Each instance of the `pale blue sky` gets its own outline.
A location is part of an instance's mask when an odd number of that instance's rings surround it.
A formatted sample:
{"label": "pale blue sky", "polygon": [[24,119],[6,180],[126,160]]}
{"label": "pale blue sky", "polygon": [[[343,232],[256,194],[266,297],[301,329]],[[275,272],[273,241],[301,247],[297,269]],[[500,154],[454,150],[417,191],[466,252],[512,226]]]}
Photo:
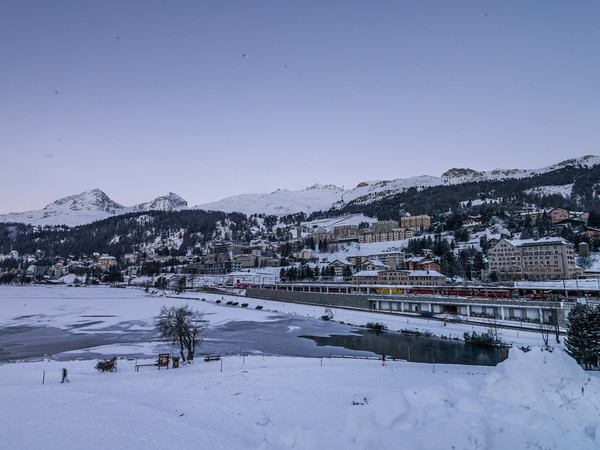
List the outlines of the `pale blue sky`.
{"label": "pale blue sky", "polygon": [[132,206],[172,190],[186,199],[191,206],[240,193],[270,192],[278,188],[300,189],[315,183],[353,187],[361,181],[429,174],[438,176],[451,167],[468,167],[479,170],[543,167],[570,158],[599,153],[600,121],[600,1],[524,1],[257,1],[38,1],[0,0],[0,149],[2,156],[0,213],[39,209],[55,199],[98,187],[119,203]]}

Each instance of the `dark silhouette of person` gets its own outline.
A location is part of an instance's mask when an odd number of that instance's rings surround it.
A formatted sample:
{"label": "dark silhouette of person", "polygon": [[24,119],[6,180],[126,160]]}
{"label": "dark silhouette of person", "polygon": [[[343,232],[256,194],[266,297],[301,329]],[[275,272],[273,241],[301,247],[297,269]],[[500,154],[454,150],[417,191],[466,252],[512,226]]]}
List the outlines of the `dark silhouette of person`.
{"label": "dark silhouette of person", "polygon": [[62,370],[62,378],[61,383],[64,383],[66,381],[68,384],[69,382],[69,380],[67,376],[67,370],[68,369],[64,368]]}

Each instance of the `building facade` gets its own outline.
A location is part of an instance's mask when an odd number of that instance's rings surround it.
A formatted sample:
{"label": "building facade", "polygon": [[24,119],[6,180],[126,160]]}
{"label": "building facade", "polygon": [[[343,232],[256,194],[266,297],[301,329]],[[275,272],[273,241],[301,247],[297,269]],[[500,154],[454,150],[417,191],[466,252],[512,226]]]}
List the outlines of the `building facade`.
{"label": "building facade", "polygon": [[375,233],[390,232],[394,229],[400,226],[398,222],[394,220],[388,220],[386,221],[382,221],[374,222],[369,229],[370,232]]}
{"label": "building facade", "polygon": [[409,216],[401,218],[401,228],[414,228],[429,227],[431,224],[431,220],[430,216],[426,215],[419,215],[415,216]]}
{"label": "building facade", "polygon": [[572,278],[576,270],[574,249],[572,244],[562,238],[550,238],[515,240],[502,239],[488,252],[489,270],[490,275],[495,273],[499,280],[529,279],[534,280],[557,279]]}

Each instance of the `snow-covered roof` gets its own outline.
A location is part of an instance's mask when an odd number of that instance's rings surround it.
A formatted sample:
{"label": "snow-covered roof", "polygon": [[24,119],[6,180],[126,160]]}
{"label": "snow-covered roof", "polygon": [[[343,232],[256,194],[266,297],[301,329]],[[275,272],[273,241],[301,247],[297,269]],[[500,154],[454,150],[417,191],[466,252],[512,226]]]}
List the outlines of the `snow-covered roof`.
{"label": "snow-covered roof", "polygon": [[390,267],[379,260],[375,259],[372,259],[367,261],[363,264],[363,266],[367,265],[371,265],[380,267],[385,268],[386,268]]}
{"label": "snow-covered roof", "polygon": [[420,257],[415,257],[405,258],[404,261],[407,262],[419,262],[426,258],[422,256]]}
{"label": "snow-covered roof", "polygon": [[331,265],[337,262],[341,263],[345,265],[350,265],[350,266],[354,265],[346,259],[338,259],[340,258],[336,259],[332,262],[329,264]]}
{"label": "snow-covered roof", "polygon": [[571,244],[567,240],[561,237],[542,237],[544,238],[530,239],[517,239],[507,240],[510,244],[517,247],[521,246],[534,245],[555,244],[553,243],[564,244]]}
{"label": "snow-covered roof", "polygon": [[414,271],[410,271],[409,273],[409,277],[421,277],[425,276],[434,277],[438,277],[447,278],[444,275],[434,270],[416,270]]}
{"label": "snow-covered roof", "polygon": [[354,274],[353,277],[377,277],[379,273],[379,271],[373,270],[363,270],[365,271],[360,271]]}

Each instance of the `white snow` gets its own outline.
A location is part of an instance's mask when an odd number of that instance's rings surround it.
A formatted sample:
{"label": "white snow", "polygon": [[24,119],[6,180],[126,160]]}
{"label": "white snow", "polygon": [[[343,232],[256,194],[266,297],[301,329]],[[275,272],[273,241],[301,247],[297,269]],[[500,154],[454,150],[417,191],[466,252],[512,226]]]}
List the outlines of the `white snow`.
{"label": "white snow", "polygon": [[528,194],[536,194],[545,196],[550,195],[561,195],[562,197],[569,198],[571,194],[573,186],[573,183],[569,184],[556,186],[544,186],[523,191]]}
{"label": "white snow", "polygon": [[279,189],[271,193],[255,194],[245,194],[229,197],[218,201],[202,204],[195,207],[196,209],[225,211],[226,212],[240,212],[246,214],[261,213],[281,216],[296,213],[303,211],[308,214],[320,210],[328,210],[334,202],[341,198],[346,191],[336,186],[330,186],[315,185],[300,191],[290,191],[283,189]]}
{"label": "white snow", "polygon": [[177,211],[187,208],[187,202],[176,194],[172,193],[159,197],[152,201],[129,207],[121,205],[113,201],[101,189],[92,189],[79,194],[59,199],[40,210],[12,213],[0,215],[0,222],[13,222],[30,224],[36,226],[56,226],[65,225],[71,227],[77,226],[105,219],[112,216],[133,212],[154,210]]}
{"label": "white snow", "polygon": [[368,181],[359,183],[355,188],[347,190],[330,185],[326,186],[316,185],[300,191],[292,191],[281,189],[271,193],[247,194],[229,197],[221,200],[196,206],[195,208],[220,210],[228,212],[239,211],[247,214],[260,213],[282,215],[303,211],[308,214],[318,210],[327,210],[332,207],[341,208],[351,201],[364,204],[414,188],[420,190],[430,187],[444,185],[453,185],[475,181],[514,179],[520,179],[548,172],[569,166],[590,167],[600,163],[600,157],[589,155],[583,157],[562,162],[548,167],[537,169],[497,169],[485,172],[478,172],[467,169],[452,169],[439,177],[427,175],[389,180]]}
{"label": "white snow", "polygon": [[[596,373],[586,373],[559,348],[550,353],[536,348],[527,353],[511,348],[509,359],[495,367],[423,364],[395,361],[364,360],[246,356],[224,357],[222,361],[206,363],[200,358],[193,364],[170,370],[143,367],[136,373],[133,360],[119,359],[116,373],[97,373],[94,360],[4,363],[0,365],[0,448],[130,448],[323,449],[327,448],[370,449],[512,449],[523,448],[592,449],[600,447],[600,383]],[[53,326],[67,325],[87,315],[100,315],[99,321],[137,320],[143,327],[164,303],[185,304],[195,300],[152,296],[136,289],[1,286],[0,326],[26,322],[31,325],[45,315]],[[208,301],[197,304],[215,320],[269,320],[269,312],[219,306]],[[395,328],[407,318],[333,309],[334,320],[359,321],[386,321]],[[323,308],[247,298],[251,304],[307,315],[322,314]],[[144,345],[116,344],[93,349],[110,356],[139,352]],[[62,367],[68,369],[69,383],[60,384]],[[145,349],[150,356],[157,350],[150,345]],[[430,321],[410,318],[423,324]]]}
{"label": "white snow", "polygon": [[[222,362],[196,363],[168,370],[146,367],[134,372],[134,361],[119,359],[116,373],[99,373],[94,370],[95,361],[58,362],[48,361],[0,365],[0,431],[2,448],[128,448],[324,449],[329,448],[438,449],[442,448],[481,449],[535,448],[592,449],[600,446],[600,383],[596,377],[591,377],[562,352],[548,353],[535,349],[530,352],[511,351],[510,358],[496,368],[449,365],[436,365],[389,361],[383,367],[380,361],[271,357],[226,357]],[[61,367],[68,368],[69,383],[60,384]]]}
{"label": "white snow", "polygon": [[[542,169],[497,169],[486,172],[478,172],[468,169],[451,169],[439,177],[427,175],[406,178],[361,182],[353,190],[331,185],[322,185],[316,184],[303,190],[295,191],[279,189],[271,193],[243,194],[195,206],[194,209],[216,210],[249,214],[258,213],[271,214],[280,216],[300,212],[310,213],[320,210],[327,210],[333,207],[340,208],[353,201],[364,204],[414,188],[421,190],[428,187],[443,185],[453,185],[475,181],[525,178],[570,166],[583,167],[591,167],[600,163],[600,156],[589,155],[580,158],[568,160]],[[179,196],[171,192],[152,201],[128,207],[115,203],[99,189],[95,189],[57,200],[41,210],[13,213],[0,215],[0,222],[15,222],[36,225],[59,225],[76,226],[107,218],[113,215],[124,214],[135,211],[159,210],[176,211],[187,208],[187,202]],[[564,196],[568,196],[569,185],[541,188],[541,193],[558,193]]]}

